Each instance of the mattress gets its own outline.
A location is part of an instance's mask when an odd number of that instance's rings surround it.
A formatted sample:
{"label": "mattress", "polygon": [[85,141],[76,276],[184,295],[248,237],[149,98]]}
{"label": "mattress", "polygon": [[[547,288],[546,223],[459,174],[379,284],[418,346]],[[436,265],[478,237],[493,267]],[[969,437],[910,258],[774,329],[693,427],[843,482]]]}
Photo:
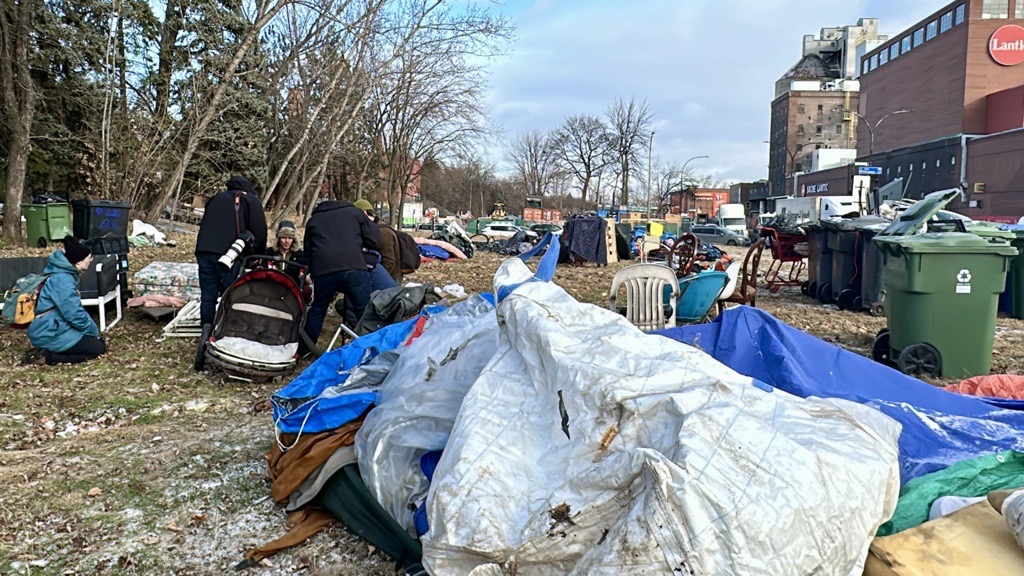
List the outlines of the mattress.
{"label": "mattress", "polygon": [[161,294],[185,300],[198,300],[200,296],[198,273],[198,265],[194,263],[152,262],[134,274],[134,295],[141,296],[148,294]]}

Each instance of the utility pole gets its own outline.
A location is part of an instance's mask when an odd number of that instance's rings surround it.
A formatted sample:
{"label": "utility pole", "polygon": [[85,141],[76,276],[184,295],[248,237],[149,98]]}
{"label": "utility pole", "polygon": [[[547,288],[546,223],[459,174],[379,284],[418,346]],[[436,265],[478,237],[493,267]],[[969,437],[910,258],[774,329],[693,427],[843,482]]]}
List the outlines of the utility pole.
{"label": "utility pole", "polygon": [[653,138],[655,134],[655,130],[652,130],[649,137],[648,156],[647,179],[647,183],[646,187],[647,193],[647,217],[649,220],[652,216],[651,199],[651,186],[652,166],[653,144]]}

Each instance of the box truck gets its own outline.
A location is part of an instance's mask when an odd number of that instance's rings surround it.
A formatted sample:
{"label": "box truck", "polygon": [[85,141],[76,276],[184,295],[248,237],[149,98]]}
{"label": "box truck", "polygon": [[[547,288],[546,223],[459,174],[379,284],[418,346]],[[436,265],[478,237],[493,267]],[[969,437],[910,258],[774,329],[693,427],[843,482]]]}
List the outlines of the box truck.
{"label": "box truck", "polygon": [[775,203],[775,212],[777,216],[784,216],[795,223],[813,223],[818,221],[836,217],[843,217],[858,216],[862,214],[863,206],[858,196],[810,196],[797,198],[793,197],[777,199]]}
{"label": "box truck", "polygon": [[735,203],[723,204],[719,207],[717,217],[718,223],[721,227],[732,230],[742,235],[746,235],[747,227],[745,208],[743,204]]}

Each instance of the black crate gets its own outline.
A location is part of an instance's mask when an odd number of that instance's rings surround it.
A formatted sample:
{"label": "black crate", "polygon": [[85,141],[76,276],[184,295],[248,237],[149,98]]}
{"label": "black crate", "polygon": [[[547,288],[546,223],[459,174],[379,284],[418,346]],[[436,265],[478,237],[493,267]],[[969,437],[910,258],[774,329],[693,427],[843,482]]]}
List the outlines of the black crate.
{"label": "black crate", "polygon": [[106,200],[75,200],[71,202],[72,208],[72,226],[73,234],[76,238],[88,240],[110,236],[121,237],[126,237],[130,220],[131,203]]}
{"label": "black crate", "polygon": [[88,248],[93,255],[109,254],[127,255],[129,252],[130,245],[127,236],[108,236],[99,238],[84,240],[81,241],[82,245]]}
{"label": "black crate", "polygon": [[101,291],[106,295],[119,280],[120,272],[120,255],[94,255],[90,268],[80,274],[79,291],[82,298],[94,298],[99,296]]}

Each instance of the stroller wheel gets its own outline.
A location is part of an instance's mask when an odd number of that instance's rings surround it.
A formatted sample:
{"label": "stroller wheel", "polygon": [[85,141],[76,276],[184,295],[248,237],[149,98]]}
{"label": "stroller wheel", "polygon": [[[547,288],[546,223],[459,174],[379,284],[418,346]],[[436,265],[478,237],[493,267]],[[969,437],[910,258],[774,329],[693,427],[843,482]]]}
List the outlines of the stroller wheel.
{"label": "stroller wheel", "polygon": [[204,324],[200,336],[194,360],[194,371],[199,372],[205,368],[205,356],[206,346],[212,332],[212,324]]}

